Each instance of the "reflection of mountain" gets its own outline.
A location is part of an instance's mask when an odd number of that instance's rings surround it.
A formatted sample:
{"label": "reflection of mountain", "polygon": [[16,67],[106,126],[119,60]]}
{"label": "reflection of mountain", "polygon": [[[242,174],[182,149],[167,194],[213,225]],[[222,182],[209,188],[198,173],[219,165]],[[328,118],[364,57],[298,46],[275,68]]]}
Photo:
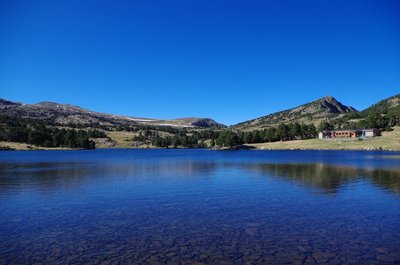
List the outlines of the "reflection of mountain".
{"label": "reflection of mountain", "polygon": [[231,168],[239,168],[254,174],[259,174],[269,177],[276,177],[320,189],[324,192],[334,194],[344,185],[350,181],[359,180],[367,180],[375,185],[400,195],[400,169],[366,169],[344,166],[327,165],[322,163],[308,164],[274,164],[252,163],[225,163],[209,161],[180,160],[158,159],[151,161],[136,161],[132,160],[118,161],[112,160],[105,162],[41,162],[19,163],[0,163],[0,191],[17,191],[32,187],[38,190],[65,188],[72,188],[82,185],[107,181],[128,181],[131,183],[147,181],[184,181],[201,178],[210,178],[214,176],[214,171],[221,169],[225,171]]}
{"label": "reflection of mountain", "polygon": [[112,179],[116,181],[129,178],[132,182],[146,180],[172,180],[177,179],[186,180],[198,177],[211,176],[217,165],[211,162],[198,162],[187,160],[181,161],[158,161],[158,163],[146,162],[140,163],[117,163],[111,162],[107,163],[61,162],[15,163],[0,164],[0,190],[14,190],[23,189],[28,186],[39,189],[75,187],[87,183],[101,182],[103,178],[108,180]]}
{"label": "reflection of mountain", "polygon": [[330,165],[326,165],[319,163],[314,164],[254,164],[250,165],[250,169],[268,176],[276,176],[298,182],[303,184],[321,189],[325,192],[330,193],[336,193],[341,186],[350,181],[357,179],[362,179],[369,180],[374,184],[378,185],[383,188],[391,191],[400,194],[400,170],[390,169],[371,169],[371,170],[349,167]]}

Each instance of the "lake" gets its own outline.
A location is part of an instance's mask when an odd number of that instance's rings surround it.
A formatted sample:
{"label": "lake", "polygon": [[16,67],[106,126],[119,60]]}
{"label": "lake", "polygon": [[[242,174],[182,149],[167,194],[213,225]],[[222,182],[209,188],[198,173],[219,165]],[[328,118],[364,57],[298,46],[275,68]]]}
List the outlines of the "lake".
{"label": "lake", "polygon": [[315,263],[346,264],[400,264],[400,152],[337,151],[244,151],[100,149],[92,151],[18,151],[0,152],[0,264],[32,264],[36,262],[48,264],[86,263],[103,264],[245,264],[311,264]]}

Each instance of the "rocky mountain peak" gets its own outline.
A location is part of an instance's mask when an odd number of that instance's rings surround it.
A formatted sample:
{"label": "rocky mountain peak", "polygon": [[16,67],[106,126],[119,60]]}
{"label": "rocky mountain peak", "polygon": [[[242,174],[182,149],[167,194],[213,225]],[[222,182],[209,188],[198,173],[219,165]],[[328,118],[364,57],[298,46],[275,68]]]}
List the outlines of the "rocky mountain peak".
{"label": "rocky mountain peak", "polygon": [[319,100],[320,102],[321,107],[327,111],[325,112],[334,113],[345,113],[353,111],[355,111],[355,109],[353,107],[344,105],[340,102],[335,99],[334,97],[330,96],[326,96]]}
{"label": "rocky mountain peak", "polygon": [[199,118],[195,120],[191,123],[191,124],[198,127],[207,128],[222,128],[226,127],[225,125],[218,123],[214,120],[209,118]]}
{"label": "rocky mountain peak", "polygon": [[179,121],[184,122],[197,127],[206,128],[222,128],[226,127],[225,125],[221,124],[210,118],[204,118],[190,117],[187,117],[183,118],[176,119],[174,120]]}
{"label": "rocky mountain peak", "polygon": [[329,95],[324,97],[302,105],[289,109],[277,112],[251,120],[240,123],[234,126],[243,129],[264,128],[272,126],[276,126],[282,123],[289,123],[293,122],[306,123],[319,123],[321,119],[333,118],[346,113],[356,111],[353,107],[347,106],[343,104],[337,100],[332,96]]}
{"label": "rocky mountain peak", "polygon": [[326,96],[321,99],[328,101],[337,101],[333,96],[329,95]]}

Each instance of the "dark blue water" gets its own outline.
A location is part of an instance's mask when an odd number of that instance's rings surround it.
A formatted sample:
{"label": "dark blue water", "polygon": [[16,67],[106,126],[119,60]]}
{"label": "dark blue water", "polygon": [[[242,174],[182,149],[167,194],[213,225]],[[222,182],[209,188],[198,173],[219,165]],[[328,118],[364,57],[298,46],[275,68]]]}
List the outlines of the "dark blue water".
{"label": "dark blue water", "polygon": [[310,264],[314,263],[347,264],[394,264],[400,262],[400,153],[388,152],[318,151],[248,151],[166,150],[97,150],[93,151],[54,151],[0,152],[0,263],[7,264],[101,263],[106,264],[191,264],[197,262],[201,264]]}

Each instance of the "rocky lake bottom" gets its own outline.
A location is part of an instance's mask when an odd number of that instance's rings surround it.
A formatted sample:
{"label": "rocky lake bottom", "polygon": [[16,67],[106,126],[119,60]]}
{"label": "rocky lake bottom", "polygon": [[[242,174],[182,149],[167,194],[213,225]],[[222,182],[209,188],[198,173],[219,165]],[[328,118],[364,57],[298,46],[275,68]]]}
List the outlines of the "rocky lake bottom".
{"label": "rocky lake bottom", "polygon": [[106,149],[91,151],[12,151],[0,153],[0,264],[235,264],[400,264],[400,161],[398,152],[334,151],[220,151],[198,150],[124,150]]}

